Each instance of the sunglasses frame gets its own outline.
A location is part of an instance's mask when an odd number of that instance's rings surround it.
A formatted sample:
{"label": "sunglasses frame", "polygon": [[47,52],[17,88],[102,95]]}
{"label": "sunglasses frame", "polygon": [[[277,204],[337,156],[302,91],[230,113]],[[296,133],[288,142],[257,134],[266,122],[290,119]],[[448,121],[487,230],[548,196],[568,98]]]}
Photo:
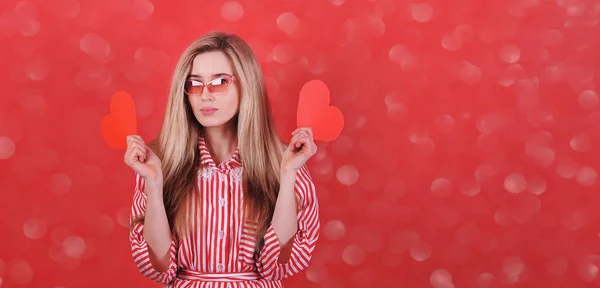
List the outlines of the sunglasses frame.
{"label": "sunglasses frame", "polygon": [[[185,80],[184,87],[184,93],[189,96],[201,96],[203,93],[205,88],[208,89],[209,94],[214,95],[218,95],[226,93],[234,82],[238,80],[236,76],[232,75],[225,74],[209,81],[205,83],[199,80],[195,79],[188,78]],[[224,78],[229,78],[230,82],[228,83],[226,88],[223,92],[213,93],[210,88],[208,88],[210,84],[212,87],[212,82],[219,79],[223,79]],[[201,83],[201,90],[200,94],[189,94],[188,91],[187,87],[189,81],[196,81]]]}

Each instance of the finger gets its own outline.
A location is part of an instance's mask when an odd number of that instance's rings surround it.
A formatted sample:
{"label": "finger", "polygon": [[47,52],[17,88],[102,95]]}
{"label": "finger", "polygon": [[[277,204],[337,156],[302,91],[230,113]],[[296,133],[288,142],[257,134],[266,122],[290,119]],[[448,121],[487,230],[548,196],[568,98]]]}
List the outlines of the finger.
{"label": "finger", "polygon": [[133,140],[134,139],[138,139],[142,141],[143,141],[142,137],[138,135],[132,134],[131,134],[126,137],[127,141]]}
{"label": "finger", "polygon": [[[132,163],[132,157],[137,157],[136,154],[136,149],[144,150],[140,148],[144,146],[138,143],[140,142],[132,137],[127,137],[128,145],[124,156],[125,160],[124,158],[125,163],[130,164]],[[142,159],[145,159],[146,154],[145,153],[142,155]]]}
{"label": "finger", "polygon": [[143,139],[140,135],[134,134],[133,134],[130,136],[134,139],[138,139],[143,141]]}
{"label": "finger", "polygon": [[298,145],[297,146],[298,142],[297,141],[298,137],[293,137],[293,139],[291,140],[289,145],[290,149],[290,150],[295,151],[297,149]]}
{"label": "finger", "polygon": [[298,139],[300,139],[302,137],[308,137],[306,136],[302,133],[299,133],[297,134],[293,137],[291,142],[294,143],[294,147],[296,148],[300,146],[299,142],[298,144]]}
{"label": "finger", "polygon": [[302,136],[308,136],[308,135],[307,131],[303,130],[299,130],[297,133],[296,132],[292,138],[294,138],[292,139]]}
{"label": "finger", "polygon": [[316,152],[316,145],[311,137],[307,136],[301,138],[300,139],[299,137],[298,142],[305,147],[302,149],[307,153],[311,155],[314,155]]}
{"label": "finger", "polygon": [[299,136],[294,142],[294,147],[297,148],[301,147],[303,145],[307,146],[306,145],[309,141],[309,140],[308,136]]}
{"label": "finger", "polygon": [[299,127],[295,129],[292,133],[292,135],[294,135],[299,132],[301,131],[305,131],[309,128],[305,127]]}
{"label": "finger", "polygon": [[300,136],[297,140],[297,143],[304,144],[308,144],[310,142],[310,138],[306,135],[304,135]]}
{"label": "finger", "polygon": [[314,139],[313,133],[311,128],[309,127],[305,128],[303,128],[298,134],[302,133],[304,134],[311,139]]}
{"label": "finger", "polygon": [[291,143],[287,146],[287,150],[292,151],[296,150],[295,149],[294,143],[293,142],[289,142]]}
{"label": "finger", "polygon": [[138,136],[139,137],[133,136],[130,141],[132,143],[139,143],[143,145],[145,145],[145,143],[142,138]]}
{"label": "finger", "polygon": [[140,160],[142,152],[138,150],[140,149],[137,147],[132,147],[130,151],[126,156],[125,159],[125,163],[130,166],[137,162],[142,162],[141,159]]}
{"label": "finger", "polygon": [[300,133],[296,133],[298,134],[293,135],[290,141],[290,143],[294,143],[300,136]]}
{"label": "finger", "polygon": [[313,139],[313,132],[311,127],[307,127],[303,130],[306,131],[311,139]]}
{"label": "finger", "polygon": [[147,155],[156,154],[152,149],[152,148],[147,145],[144,145],[146,150]]}
{"label": "finger", "polygon": [[302,136],[307,138],[309,141],[311,138],[310,133],[306,130],[305,129],[302,133],[301,132]]}
{"label": "finger", "polygon": [[305,155],[312,156],[316,154],[317,148],[316,144],[307,137],[307,138],[298,140],[301,142],[303,142],[302,150],[301,150]]}
{"label": "finger", "polygon": [[146,159],[146,154],[145,149],[143,149],[140,147],[135,147],[133,150],[133,160],[138,161],[144,163]]}
{"label": "finger", "polygon": [[308,146],[312,149],[310,151],[311,155],[317,154],[316,153],[318,149],[317,145],[312,141],[311,140],[311,145]]}
{"label": "finger", "polygon": [[132,136],[128,137],[128,145],[131,145],[131,143],[138,143],[143,145],[145,144],[142,138],[138,136],[134,135],[130,135]]}
{"label": "finger", "polygon": [[296,152],[298,150],[299,144],[297,140],[295,140],[291,142],[290,143],[288,146],[288,150],[294,152]]}
{"label": "finger", "polygon": [[145,159],[147,154],[146,155],[146,150],[144,146],[143,146],[138,143],[132,143],[130,147],[130,156],[135,157],[142,157],[139,159]]}
{"label": "finger", "polygon": [[145,146],[146,146],[145,144],[136,139],[134,139],[130,144],[131,147],[138,147],[144,149],[142,150],[146,150]]}
{"label": "finger", "polygon": [[134,156],[138,156],[142,157],[146,156],[146,151],[144,147],[136,143],[137,144],[133,144],[131,148],[131,155]]}
{"label": "finger", "polygon": [[292,135],[296,135],[298,133],[302,131],[308,132],[310,135],[312,132],[312,131],[310,127],[298,127],[300,128],[296,128],[292,133]]}
{"label": "finger", "polygon": [[139,148],[143,150],[145,150],[145,145],[142,143],[137,142],[139,141],[133,140],[129,146],[129,147],[134,148]]}

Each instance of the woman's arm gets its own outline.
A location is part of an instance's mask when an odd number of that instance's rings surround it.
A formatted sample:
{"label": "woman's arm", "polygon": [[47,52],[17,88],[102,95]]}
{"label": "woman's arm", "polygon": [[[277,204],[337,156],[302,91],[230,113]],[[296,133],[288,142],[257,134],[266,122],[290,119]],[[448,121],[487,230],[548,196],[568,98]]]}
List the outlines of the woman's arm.
{"label": "woman's arm", "polygon": [[[316,243],[319,237],[320,226],[318,201],[314,184],[306,166],[302,166],[296,174],[291,196],[282,194],[288,192],[286,187],[282,187],[278,200],[276,209],[277,213],[273,218],[264,238],[265,244],[260,252],[257,267],[259,272],[263,278],[271,280],[281,280],[297,273],[309,266]],[[288,187],[289,183],[282,185]]]}
{"label": "woman's arm", "polygon": [[[293,236],[297,233],[298,229],[297,216],[297,204],[295,189],[298,174],[310,157],[316,153],[317,148],[313,140],[313,136],[312,129],[308,127],[303,127],[295,130],[292,134],[292,138],[289,145],[284,145],[280,173],[280,187],[272,221],[272,225],[274,229],[281,247],[285,249]],[[287,253],[283,253],[283,260],[286,260]],[[304,166],[304,170],[308,172]]]}
{"label": "woman's arm", "polygon": [[151,185],[147,182],[145,188],[149,190],[145,195],[152,195],[147,198],[147,204],[145,217],[143,234],[148,244],[148,246],[150,261],[157,271],[164,272],[168,270],[169,264],[169,253],[172,240],[172,236],[163,200],[162,185]]}
{"label": "woman's arm", "polygon": [[[178,246],[175,238],[171,235],[162,199],[148,195],[162,195],[162,193],[144,193],[144,189],[159,189],[159,186],[146,185],[144,179],[138,174],[136,177],[136,184],[131,212],[131,220],[139,219],[140,217],[144,217],[144,221],[136,222],[132,225],[129,237],[131,246],[133,259],[139,271],[145,276],[157,282],[164,284],[168,284],[174,279],[177,268],[177,258]],[[146,192],[158,192],[153,190],[149,190]]]}
{"label": "woman's arm", "polygon": [[296,233],[298,229],[297,216],[297,202],[294,187],[296,179],[296,171],[286,172],[281,172],[280,188],[273,216],[272,223],[274,229],[278,237],[281,246],[284,247]]}

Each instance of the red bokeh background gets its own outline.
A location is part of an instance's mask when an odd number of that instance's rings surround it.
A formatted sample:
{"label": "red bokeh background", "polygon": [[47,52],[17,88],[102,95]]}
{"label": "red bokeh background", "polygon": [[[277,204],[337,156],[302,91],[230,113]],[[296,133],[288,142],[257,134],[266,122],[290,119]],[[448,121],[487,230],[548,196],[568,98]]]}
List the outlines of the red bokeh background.
{"label": "red bokeh background", "polygon": [[317,186],[321,209],[322,235],[309,270],[283,282],[288,287],[596,287],[600,285],[600,182],[600,109],[598,91],[600,80],[600,0],[322,0],[238,1],[92,0],[0,1],[0,287],[153,287],[136,269],[131,257],[126,227],[135,184],[132,171],[122,162],[123,150],[110,148],[100,133],[100,121],[109,111],[112,94],[126,90],[136,103],[138,133],[148,140],[157,134],[162,119],[170,78],[177,57],[193,39],[206,32],[216,30],[239,34],[251,44],[263,67],[280,135],[285,138],[295,127],[299,92],[304,83],[318,78],[331,90],[331,103],[343,112],[346,124],[340,137],[331,142],[319,142],[319,153],[308,163]]}

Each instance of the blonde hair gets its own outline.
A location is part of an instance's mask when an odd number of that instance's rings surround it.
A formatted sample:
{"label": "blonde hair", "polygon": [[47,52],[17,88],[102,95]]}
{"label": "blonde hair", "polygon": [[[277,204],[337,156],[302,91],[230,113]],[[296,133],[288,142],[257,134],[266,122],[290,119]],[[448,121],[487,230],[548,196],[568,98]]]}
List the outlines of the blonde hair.
{"label": "blonde hair", "polygon": [[189,73],[194,58],[201,53],[219,51],[225,53],[233,63],[234,71],[239,80],[240,102],[239,112],[236,116],[239,153],[243,168],[243,177],[244,197],[247,210],[246,219],[258,222],[256,237],[258,252],[262,245],[261,241],[268,228],[272,218],[279,189],[279,175],[282,152],[282,144],[275,131],[262,72],[259,64],[249,45],[237,35],[211,32],[196,40],[183,52],[176,66],[171,84],[165,117],[158,138],[150,145],[161,160],[164,179],[163,191],[165,207],[172,233],[179,239],[197,227],[190,227],[188,216],[193,206],[201,203],[190,203],[191,195],[197,191],[197,178],[199,157],[198,144],[198,137],[202,135],[203,129],[194,116],[189,102],[184,92],[184,83]]}

